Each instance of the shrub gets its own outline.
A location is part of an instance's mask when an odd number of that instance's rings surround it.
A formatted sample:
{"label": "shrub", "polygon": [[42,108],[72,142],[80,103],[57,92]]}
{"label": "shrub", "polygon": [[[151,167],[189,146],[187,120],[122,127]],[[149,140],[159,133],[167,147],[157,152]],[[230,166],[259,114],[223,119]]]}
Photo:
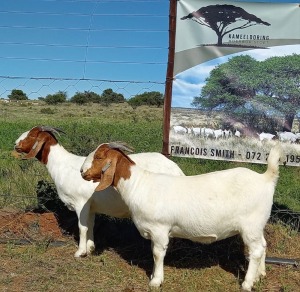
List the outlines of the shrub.
{"label": "shrub", "polygon": [[39,111],[43,114],[54,114],[55,112],[53,109],[49,108],[43,108]]}
{"label": "shrub", "polygon": [[143,94],[137,95],[128,100],[128,104],[129,104],[134,108],[136,108],[138,106],[147,105],[151,106],[155,106],[159,107],[163,105],[164,101],[163,94],[159,92],[155,91],[151,92],[144,92]]}
{"label": "shrub", "polygon": [[108,105],[112,103],[121,103],[126,101],[123,95],[115,92],[111,89],[110,88],[105,90],[104,90],[100,98],[100,103],[104,105]]}
{"label": "shrub", "polygon": [[50,94],[45,97],[44,101],[48,104],[55,104],[62,103],[67,101],[67,93],[62,91],[60,91],[52,95]]}
{"label": "shrub", "polygon": [[83,91],[85,92],[76,92],[76,93],[70,100],[70,101],[81,105],[90,102],[99,102],[101,97],[97,93],[88,91]]}
{"label": "shrub", "polygon": [[8,98],[11,100],[28,100],[28,98],[26,94],[21,90],[17,89],[14,89],[12,90],[10,95],[8,95]]}

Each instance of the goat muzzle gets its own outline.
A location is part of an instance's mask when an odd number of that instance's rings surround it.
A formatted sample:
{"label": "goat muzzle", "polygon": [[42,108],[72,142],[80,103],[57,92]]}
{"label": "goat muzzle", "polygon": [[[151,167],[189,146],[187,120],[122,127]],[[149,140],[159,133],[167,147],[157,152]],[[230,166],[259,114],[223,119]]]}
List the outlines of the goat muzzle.
{"label": "goat muzzle", "polygon": [[14,149],[11,153],[12,156],[16,158],[21,158],[22,156],[22,152],[17,150],[18,149]]}

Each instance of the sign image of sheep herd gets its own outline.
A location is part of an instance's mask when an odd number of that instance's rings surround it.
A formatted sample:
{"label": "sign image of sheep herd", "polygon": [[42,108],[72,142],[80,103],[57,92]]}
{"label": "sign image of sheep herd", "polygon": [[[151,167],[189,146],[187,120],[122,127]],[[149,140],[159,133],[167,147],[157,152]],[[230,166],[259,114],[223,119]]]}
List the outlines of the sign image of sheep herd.
{"label": "sign image of sheep herd", "polygon": [[300,166],[300,118],[295,117],[292,122],[292,126],[290,131],[286,130],[279,131],[258,130],[259,126],[266,129],[283,127],[285,120],[279,117],[253,116],[248,118],[248,125],[239,121],[233,116],[229,116],[222,112],[208,112],[195,109],[177,108],[173,108],[170,125],[170,136],[169,151],[172,156],[190,157],[207,159],[235,161],[258,163],[266,163],[269,151],[274,144],[281,143],[283,147],[285,160],[280,163],[293,166]]}

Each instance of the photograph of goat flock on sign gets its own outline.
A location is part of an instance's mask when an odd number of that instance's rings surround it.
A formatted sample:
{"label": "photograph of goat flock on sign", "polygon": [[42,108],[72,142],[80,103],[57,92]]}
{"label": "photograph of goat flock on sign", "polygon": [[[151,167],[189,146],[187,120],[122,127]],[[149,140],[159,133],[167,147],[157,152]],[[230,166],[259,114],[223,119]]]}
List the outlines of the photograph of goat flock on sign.
{"label": "photograph of goat flock on sign", "polygon": [[[179,1],[177,9],[177,20],[173,87],[170,126],[169,151],[171,155],[209,159],[265,163],[270,149],[276,142],[283,145],[285,160],[281,163],[300,167],[300,32],[294,28],[299,26],[300,10],[297,4],[284,4],[286,13],[282,12],[283,4],[230,2],[232,4],[214,4],[214,1]],[[290,22],[283,21],[288,18]],[[190,9],[193,4],[195,9]],[[278,19],[278,15],[284,19]]]}

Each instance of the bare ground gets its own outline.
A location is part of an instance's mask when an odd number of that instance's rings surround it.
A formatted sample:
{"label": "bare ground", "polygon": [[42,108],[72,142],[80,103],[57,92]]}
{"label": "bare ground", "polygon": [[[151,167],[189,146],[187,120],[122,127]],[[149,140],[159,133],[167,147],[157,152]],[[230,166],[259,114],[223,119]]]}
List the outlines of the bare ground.
{"label": "bare ground", "polygon": [[[152,258],[150,246],[150,242],[141,238],[134,226],[129,220],[114,220],[104,217],[97,217],[95,228],[97,250],[95,255],[76,260],[72,255],[76,252],[78,236],[77,219],[74,213],[66,211],[59,215],[50,212],[46,213],[36,212],[23,212],[12,209],[2,209],[0,213],[0,291],[122,291],[127,292],[148,291],[148,281],[152,268]],[[165,261],[165,281],[160,291],[231,291],[240,291],[240,285],[243,280],[247,266],[242,243],[238,236],[209,245],[203,245],[184,240],[176,239],[171,241]],[[268,244],[267,256],[294,259],[300,259],[300,233],[278,224],[268,224],[265,233]],[[255,291],[300,291],[300,271],[298,265],[279,265],[267,264],[267,277],[256,285]]]}

